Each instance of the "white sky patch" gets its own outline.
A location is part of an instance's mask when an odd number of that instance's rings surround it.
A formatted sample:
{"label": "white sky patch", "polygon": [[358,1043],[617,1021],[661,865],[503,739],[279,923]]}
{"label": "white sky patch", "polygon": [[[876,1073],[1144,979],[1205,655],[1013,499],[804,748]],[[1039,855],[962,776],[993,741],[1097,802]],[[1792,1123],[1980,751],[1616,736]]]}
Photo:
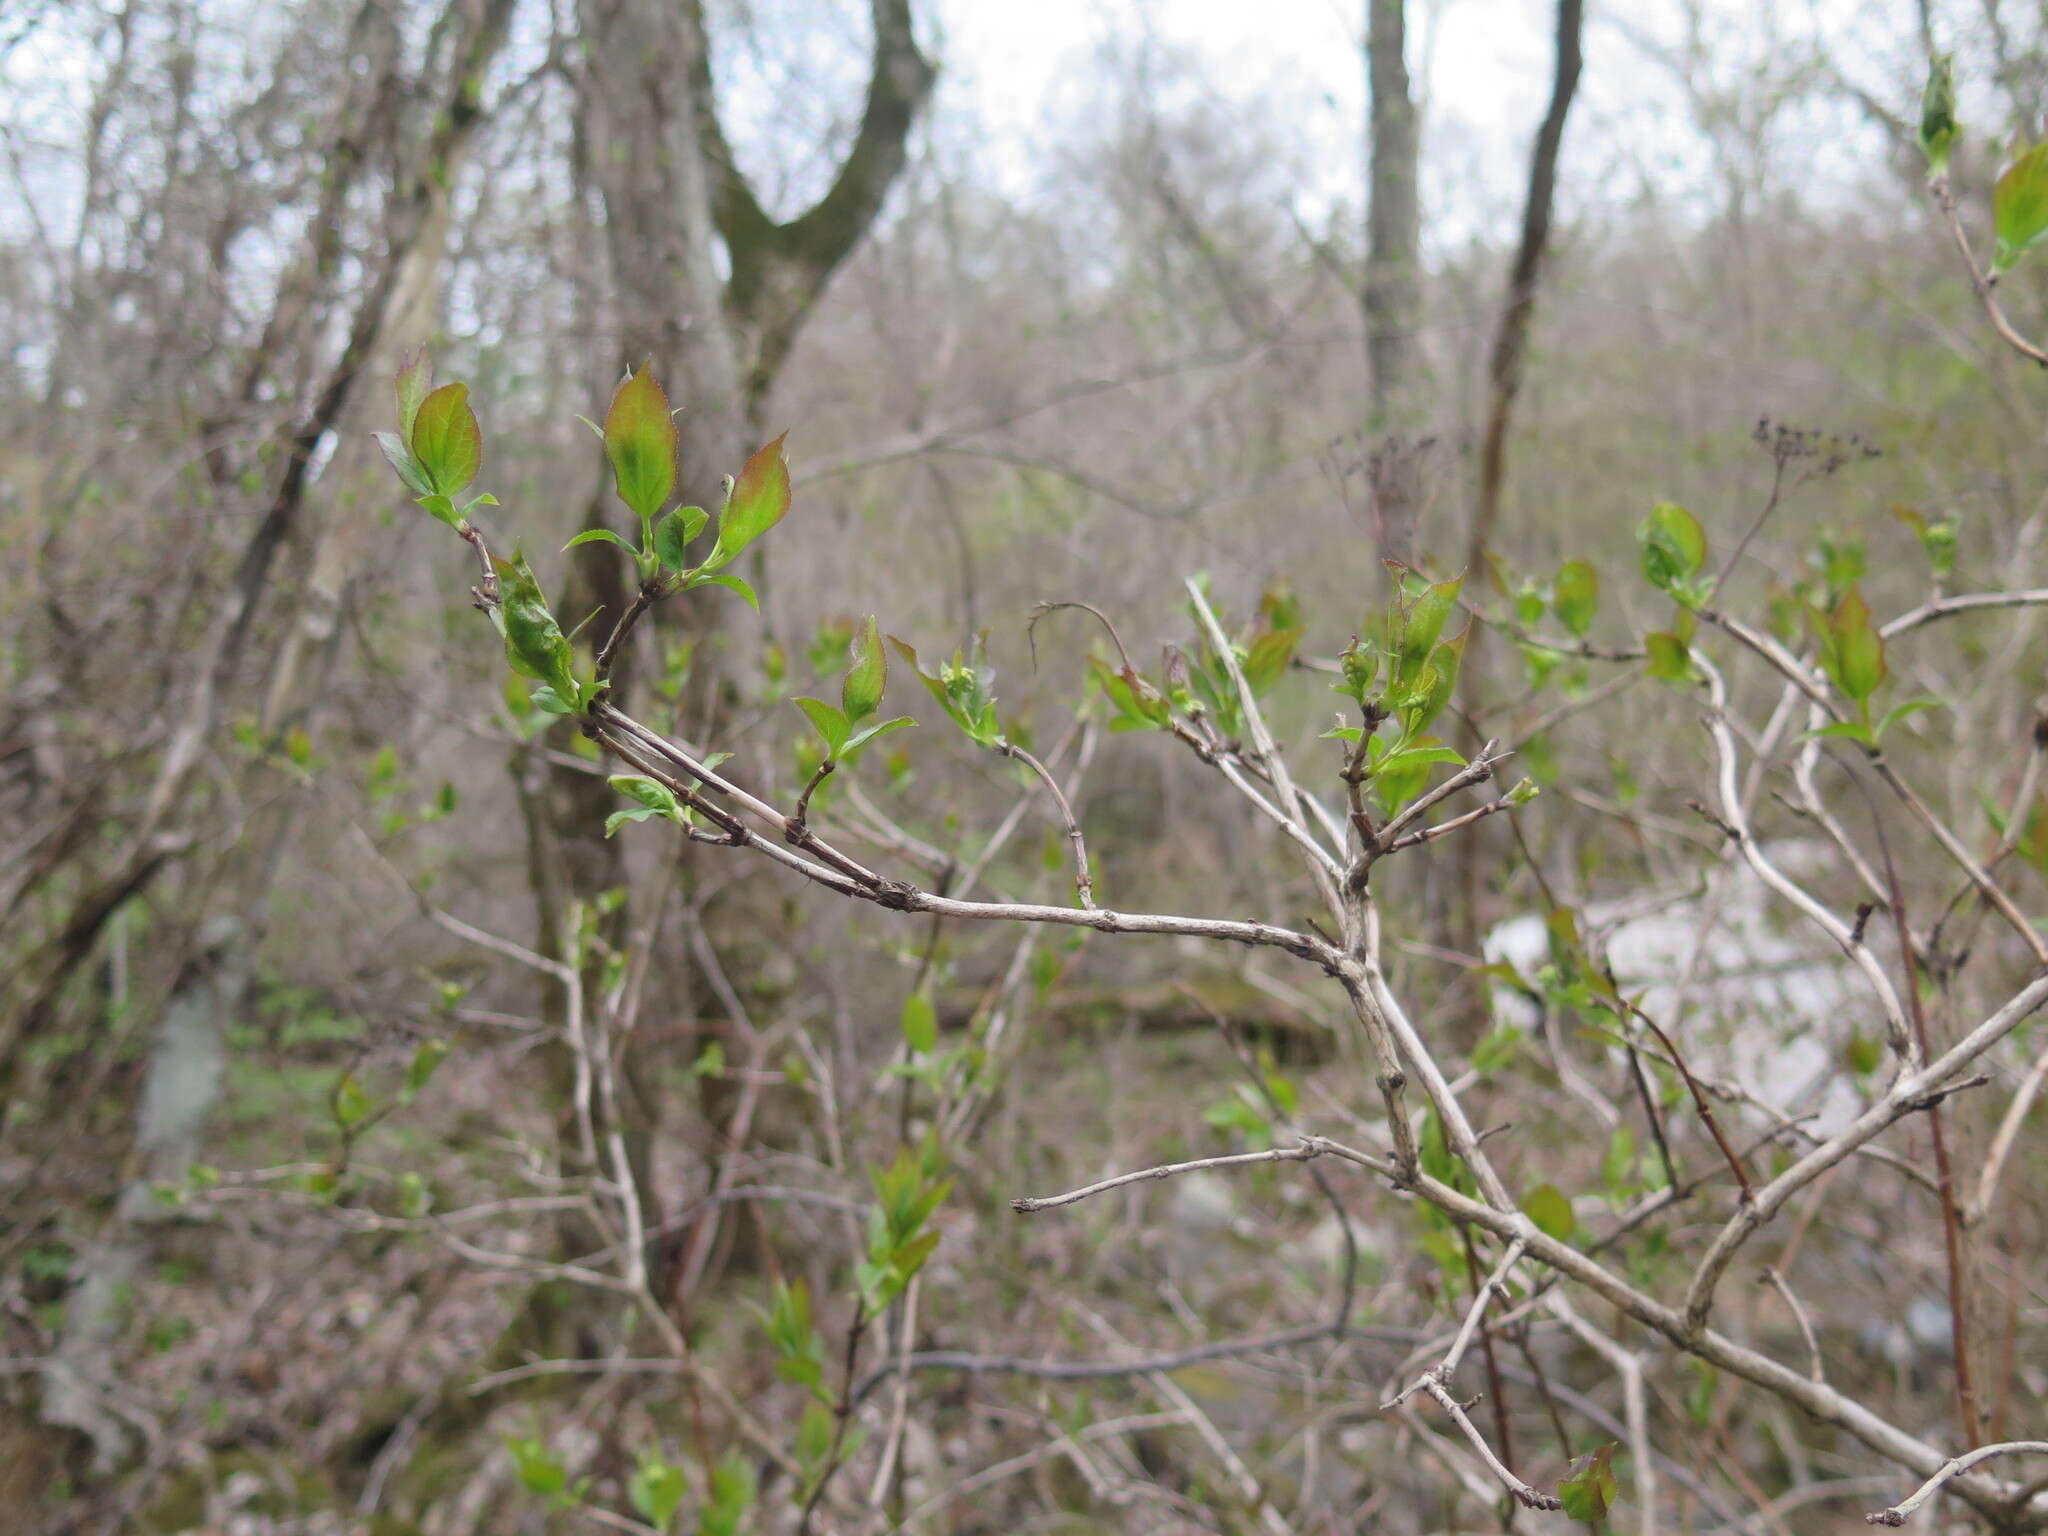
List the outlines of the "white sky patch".
{"label": "white sky patch", "polygon": [[[923,29],[944,66],[932,131],[969,147],[969,172],[1011,196],[1028,196],[1101,116],[1092,110],[1115,86],[1104,55],[1127,60],[1147,48],[1192,62],[1176,79],[1244,117],[1247,133],[1284,145],[1295,210],[1312,226],[1358,218],[1364,180],[1363,0],[925,0]],[[1423,110],[1425,243],[1437,253],[1513,238],[1530,147],[1551,86],[1554,0],[1409,0],[1409,56]],[[1727,159],[1703,136],[1678,74],[1648,57],[1642,42],[1670,47],[1684,40],[1679,0],[1593,0],[1585,32],[1586,68],[1568,134],[1560,195],[1561,216],[1626,204],[1643,193],[1705,213],[1727,197]],[[712,0],[736,26],[721,54],[726,124],[771,208],[782,213],[822,189],[859,109],[866,48],[864,5],[838,0]],[[1870,0],[1705,0],[1696,82],[1726,100],[1796,56],[1826,58],[1900,113],[1914,110],[1917,41],[1904,7]],[[0,62],[0,117],[10,126],[19,174],[54,244],[63,245],[75,215],[76,154],[84,109],[103,63],[79,26],[44,26]],[[1841,99],[1794,109],[1773,126],[1772,168],[1806,197],[1817,200],[1882,170],[1882,141]],[[29,214],[18,199],[0,199],[1,239],[28,236]],[[247,0],[223,0],[205,10],[209,33],[230,22]],[[244,24],[232,28],[258,68],[266,52]],[[258,10],[278,22],[290,8]]]}
{"label": "white sky patch", "polygon": [[[1313,223],[1331,209],[1361,206],[1366,108],[1363,39],[1365,0],[1143,0],[937,0],[937,27],[948,71],[940,100],[973,113],[988,133],[984,172],[1007,191],[1022,192],[1075,120],[1074,90],[1103,88],[1097,54],[1111,41],[1127,48],[1144,38],[1191,55],[1217,95],[1250,111],[1281,112],[1313,170],[1300,189],[1299,211]],[[1530,144],[1548,102],[1554,59],[1555,5],[1546,0],[1409,0],[1408,55],[1423,115],[1425,241],[1438,250],[1511,238],[1519,215]],[[1560,210],[1627,200],[1647,186],[1676,204],[1716,205],[1725,190],[1677,74],[1647,55],[1643,42],[1675,48],[1683,39],[1683,12],[1674,0],[1595,0],[1586,19],[1584,69],[1567,136]],[[1868,55],[1912,34],[1909,17],[1872,15],[1869,0],[1709,0],[1702,28],[1711,56],[1701,73],[1710,92],[1806,50],[1843,60],[1901,113],[1916,110],[1916,91],[1870,67]],[[1882,169],[1883,143],[1853,109],[1804,109],[1774,127],[1800,154],[1805,192],[1815,196]]]}
{"label": "white sky patch", "polygon": [[[985,0],[940,0],[939,17],[953,89],[984,123],[992,140],[990,172],[1008,188],[1030,182],[1033,166],[1070,121],[1074,85],[1101,80],[1094,58],[1106,42],[1145,39],[1192,56],[1218,95],[1249,110],[1286,112],[1285,128],[1305,144],[1314,179],[1301,188],[1301,211],[1313,218],[1335,205],[1358,205],[1363,176],[1366,100],[1362,0],[1037,0],[1025,7]],[[1547,99],[1551,61],[1551,7],[1528,0],[1451,0],[1412,8],[1408,52],[1425,113],[1425,156],[1440,175],[1460,183],[1455,220],[1460,240],[1478,232],[1475,215],[1519,184],[1528,141]]]}

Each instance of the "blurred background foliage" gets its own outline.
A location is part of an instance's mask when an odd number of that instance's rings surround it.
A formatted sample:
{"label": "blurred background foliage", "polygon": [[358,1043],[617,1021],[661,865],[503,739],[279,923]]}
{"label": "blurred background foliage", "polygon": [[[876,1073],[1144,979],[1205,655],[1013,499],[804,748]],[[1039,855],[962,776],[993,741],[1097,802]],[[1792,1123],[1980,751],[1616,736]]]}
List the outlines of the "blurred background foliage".
{"label": "blurred background foliage", "polygon": [[[730,1450],[658,1373],[560,1374],[471,1390],[521,1361],[635,1355],[645,1334],[549,1281],[475,1268],[418,1234],[346,1220],[546,1197],[566,1168],[559,997],[529,971],[434,924],[423,902],[542,954],[644,962],[627,1095],[681,1327],[771,1424],[797,1412],[759,1337],[774,1277],[843,1295],[858,1252],[839,1211],[930,1117],[890,1065],[909,991],[928,992],[947,1039],[1008,1033],[955,1172],[921,1327],[941,1346],[1032,1358],[1162,1348],[1319,1317],[1341,1270],[1366,1332],[1334,1355],[1211,1364],[1175,1375],[1308,1529],[1466,1530],[1489,1518],[1375,1414],[1387,1373],[1469,1280],[1452,1236],[1361,1196],[1354,1233],[1292,1169],[1158,1187],[1141,1205],[1022,1225],[1005,1203],[1123,1168],[1264,1144],[1278,1121],[1367,1111],[1322,995],[1265,962],[1183,945],[928,931],[638,828],[605,843],[588,742],[529,713],[466,601],[467,552],[405,502],[370,446],[399,356],[425,342],[482,416],[494,536],[526,550],[568,627],[607,600],[601,565],[558,553],[609,483],[587,428],[627,366],[653,355],[683,416],[683,481],[695,498],[786,426],[796,506],[752,570],[763,615],[721,593],[648,629],[631,665],[642,716],[712,740],[766,797],[788,804],[810,773],[792,695],[832,693],[863,615],[936,661],[984,630],[1006,726],[1067,778],[1109,905],[1295,922],[1303,890],[1279,838],[1238,816],[1170,739],[1075,730],[1099,629],[1071,612],[1025,627],[1040,600],[1084,599],[1112,615],[1141,670],[1190,637],[1181,576],[1198,570],[1240,624],[1283,589],[1305,617],[1302,657],[1333,658],[1385,598],[1384,554],[1447,577],[1463,568],[1528,145],[1550,74],[1549,14],[1466,0],[1408,6],[1423,150],[1409,378],[1377,395],[1367,364],[1363,13],[1271,7],[1300,69],[1246,89],[1192,11],[1109,8],[1061,48],[1045,118],[1022,124],[978,15],[920,8],[894,68],[902,123],[876,123],[872,17],[846,5],[473,0],[17,2],[0,20],[0,856],[0,1503],[34,1530],[501,1532],[588,1527],[590,1507],[715,1527],[740,1484],[701,1470]],[[1642,679],[1532,725],[1630,669],[1516,646],[1515,599],[1583,559],[1601,579],[1592,645],[1626,649],[1665,620],[1630,532],[1655,502],[1690,506],[1722,559],[1777,496],[1720,600],[1758,617],[1857,579],[1882,617],[1928,594],[1927,525],[1954,527],[1953,592],[2040,580],[2048,461],[2041,377],[1985,326],[1912,144],[1930,41],[1956,53],[1965,98],[1954,185],[1981,247],[2007,142],[2043,132],[2048,11],[2009,0],[1793,5],[1681,0],[1594,9],[1492,537],[1465,599],[1502,625],[1465,682],[1466,730],[1512,739],[1545,795],[1465,882],[1449,857],[1386,870],[1398,984],[1428,1030],[1516,1080],[1495,1102],[1558,1187],[1641,1189],[1636,1153],[1586,1129],[1468,969],[1489,929],[1543,906],[1531,869],[1578,906],[1697,884],[1715,839],[1686,809],[1709,771],[1689,703]],[[1047,1456],[923,1516],[929,1530],[1249,1529],[1232,1482],[1144,1384],[921,1377],[893,1515],[1093,1421],[1143,1417],[1103,1463]],[[1827,1432],[1664,1358],[1655,1412],[1698,1433],[1665,1506],[1680,1529],[1829,1530],[1902,1490]],[[1938,1227],[1873,1183],[1819,1220],[1808,1286],[1831,1293],[1837,1377],[1925,1433],[1948,1411]],[[2029,748],[2044,650],[2032,620],[1984,615],[1892,659],[1900,690],[1943,699],[1886,743],[1952,824],[1994,840]],[[925,726],[880,740],[820,813],[865,823],[859,800],[965,866],[1031,782],[947,732],[899,662],[889,703]],[[2036,1133],[1977,1256],[1999,1414],[2016,1431],[2048,1404]],[[734,170],[785,229],[894,132],[860,220],[780,245],[690,223],[688,191],[639,224],[661,137],[716,111]],[[1020,899],[1068,899],[1059,822],[1033,799],[983,878]],[[1270,706],[1299,763],[1334,774],[1326,678],[1297,668]],[[578,1252],[572,1218],[507,1211],[500,1245],[532,1259]],[[2021,331],[2048,330],[2048,267],[2036,259],[1999,288]],[[1614,1393],[1582,1382],[1575,1452],[1614,1436]],[[1525,1374],[1511,1387],[1533,1460],[1564,1464]],[[705,1195],[750,1185],[809,1191],[804,1199],[700,1213]],[[1931,851],[1899,837],[1917,905],[1948,892]],[[1732,1005],[1698,1023],[1707,1053],[1756,1048]],[[669,112],[628,86],[633,60],[668,57]],[[690,1464],[688,1502],[669,1506],[648,1453]],[[1618,1057],[1579,1041],[1601,1093],[1628,1094]],[[1683,1280],[1683,1256],[1645,1247],[1638,1274]],[[1761,676],[1735,688],[1759,721],[1777,694]],[[1759,1312],[1753,1329],[1796,1353],[1788,1318]],[[775,283],[815,289],[782,325]],[[1480,37],[1526,41],[1503,66]]]}

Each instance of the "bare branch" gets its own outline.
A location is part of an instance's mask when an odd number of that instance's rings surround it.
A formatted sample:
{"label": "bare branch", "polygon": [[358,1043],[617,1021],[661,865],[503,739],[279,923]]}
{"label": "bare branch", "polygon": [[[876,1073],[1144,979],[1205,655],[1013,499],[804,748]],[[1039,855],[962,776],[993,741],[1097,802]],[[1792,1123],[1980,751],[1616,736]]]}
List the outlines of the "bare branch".
{"label": "bare branch", "polygon": [[1561,1500],[1528,1484],[1500,1461],[1465,1411],[1440,1382],[1431,1377],[1424,1377],[1423,1388],[1466,1437],[1488,1468],[1517,1501],[1527,1508],[1546,1511],[1558,1511],[1565,1508]]}
{"label": "bare branch", "polygon": [[1934,177],[1929,186],[1960,253],[1973,288],[1997,334],[2020,356],[2042,367],[2048,367],[2048,350],[2029,341],[2014,328],[1997,301],[1995,292],[1996,276],[1981,269],[1967,237],[1947,175]]}
{"label": "bare branch", "polygon": [[1054,800],[1073,850],[1075,866],[1075,885],[1080,905],[1084,908],[1094,908],[1092,879],[1086,847],[1081,829],[1067,798],[1057,781],[1043,763],[1022,747],[1005,740],[998,749],[1002,754],[1025,764],[1043,783]]}
{"label": "bare branch", "polygon": [[1817,1338],[1808,1315],[1782,1274],[1774,1267],[1766,1266],[1759,1272],[1758,1283],[1771,1285],[1778,1291],[1792,1313],[1804,1339],[1809,1353],[1811,1378],[1817,1383],[1824,1382],[1823,1361]]}
{"label": "bare branch", "polygon": [[1012,1209],[1021,1214],[1072,1204],[1108,1190],[1140,1182],[1163,1179],[1200,1170],[1289,1161],[1307,1161],[1321,1155],[1325,1149],[1305,1142],[1297,1146],[1221,1156],[1153,1167],[1116,1176],[1060,1195],[1039,1198],[1019,1197],[1011,1201]]}
{"label": "bare branch", "polygon": [[1866,1523],[1891,1527],[1902,1526],[1910,1515],[1916,1511],[1947,1483],[1978,1465],[1999,1456],[2018,1453],[2033,1454],[2048,1454],[2048,1441],[2013,1441],[1981,1447],[1961,1457],[1950,1460],[1909,1497],[1886,1509],[1866,1515]]}

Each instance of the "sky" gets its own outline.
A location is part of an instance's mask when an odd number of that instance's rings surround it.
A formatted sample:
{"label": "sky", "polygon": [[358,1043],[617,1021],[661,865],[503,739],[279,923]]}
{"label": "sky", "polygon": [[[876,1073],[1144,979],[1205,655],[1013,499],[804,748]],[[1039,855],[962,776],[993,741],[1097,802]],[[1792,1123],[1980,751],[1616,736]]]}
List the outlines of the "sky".
{"label": "sky", "polygon": [[[1365,96],[1362,0],[935,0],[950,100],[977,116],[990,133],[990,170],[1013,189],[1026,183],[1042,146],[1074,120],[1075,86],[1106,39],[1151,39],[1190,52],[1220,95],[1271,109],[1302,142],[1304,212],[1359,202]],[[1518,217],[1529,146],[1550,91],[1555,10],[1552,0],[1409,0],[1409,63],[1424,110],[1425,240],[1441,251],[1477,238],[1507,239]],[[1685,36],[1683,0],[1590,0],[1584,38],[1586,62],[1567,137],[1560,205],[1564,213],[1647,186],[1670,200],[1718,200],[1722,168],[1696,133],[1678,78],[1652,56]],[[1909,7],[1885,0],[1699,0],[1699,37],[1711,54],[1705,85],[1761,73],[1789,73],[1820,53],[1883,98],[1901,97],[1891,44],[1911,36]],[[1882,166],[1883,145],[1859,114],[1841,103],[1777,125],[1781,142],[1810,174],[1809,190],[1822,195]],[[1908,87],[1895,108],[1909,112],[1915,105]]]}
{"label": "sky", "polygon": [[[1104,90],[1101,54],[1149,48],[1190,61],[1200,86],[1279,141],[1296,210],[1312,226],[1359,209],[1365,96],[1361,48],[1364,0],[918,0],[923,32],[944,64],[933,129],[971,142],[972,172],[1027,197]],[[1519,210],[1529,142],[1548,98],[1554,0],[1409,0],[1410,62],[1423,103],[1425,243],[1437,252],[1510,238]],[[1615,206],[1643,187],[1669,202],[1718,200],[1718,166],[1672,71],[1652,61],[1651,50],[1679,39],[1685,0],[1591,0],[1585,38],[1587,65],[1567,137],[1559,208],[1566,219],[1596,204]],[[712,8],[751,32],[763,90],[734,90],[748,48],[732,48],[720,63],[729,88],[722,108],[744,151],[750,128],[765,142],[831,144],[832,125],[858,109],[867,12],[860,0],[712,0]],[[1910,31],[1904,0],[1696,0],[1707,82],[1789,67],[1824,39],[1824,52],[1902,110],[1911,109],[1876,43]],[[55,26],[0,62],[0,118],[15,125],[8,152],[26,147],[28,179],[60,229],[75,161],[76,125],[97,67],[80,27]],[[1812,191],[1847,184],[1881,164],[1881,147],[1852,110],[1842,107],[1780,128]],[[546,6],[526,9],[529,51],[545,47]],[[273,20],[285,14],[264,0],[221,0],[217,20],[253,3]],[[0,208],[0,231],[17,235],[24,210]],[[228,25],[218,41],[255,46],[245,28]],[[508,73],[530,68],[532,60],[507,58]]]}
{"label": "sky", "polygon": [[[1308,202],[1355,201],[1360,181],[1364,114],[1363,0],[1038,0],[1022,5],[992,0],[939,0],[939,23],[953,91],[988,127],[995,146],[994,169],[1007,182],[1027,179],[1033,148],[1074,119],[1074,91],[1092,55],[1113,38],[1128,47],[1147,36],[1169,49],[1186,50],[1225,97],[1274,108],[1307,149],[1306,163],[1318,184],[1302,189]],[[1439,142],[1481,148],[1487,158],[1522,159],[1515,145],[1532,131],[1545,103],[1551,59],[1551,7],[1542,0],[1439,0],[1412,6],[1409,58]]]}

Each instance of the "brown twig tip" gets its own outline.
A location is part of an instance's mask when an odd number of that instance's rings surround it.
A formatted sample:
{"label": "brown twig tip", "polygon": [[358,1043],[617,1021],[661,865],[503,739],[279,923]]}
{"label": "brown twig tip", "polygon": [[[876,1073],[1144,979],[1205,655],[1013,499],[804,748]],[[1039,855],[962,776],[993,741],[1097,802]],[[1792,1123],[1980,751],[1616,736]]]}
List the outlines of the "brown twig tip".
{"label": "brown twig tip", "polygon": [[1126,673],[1136,673],[1130,656],[1114,624],[1101,609],[1086,601],[1070,600],[1041,600],[1033,606],[1031,617],[1027,625],[1027,640],[1032,654],[1034,669],[1036,665],[1035,633],[1038,623],[1054,612],[1065,609],[1080,610],[1093,616],[1104,628],[1117,651]]}
{"label": "brown twig tip", "polygon": [[1691,811],[1713,826],[1728,840],[1739,843],[1742,841],[1742,833],[1703,802],[1697,799],[1688,799],[1685,803],[1687,809]]}

